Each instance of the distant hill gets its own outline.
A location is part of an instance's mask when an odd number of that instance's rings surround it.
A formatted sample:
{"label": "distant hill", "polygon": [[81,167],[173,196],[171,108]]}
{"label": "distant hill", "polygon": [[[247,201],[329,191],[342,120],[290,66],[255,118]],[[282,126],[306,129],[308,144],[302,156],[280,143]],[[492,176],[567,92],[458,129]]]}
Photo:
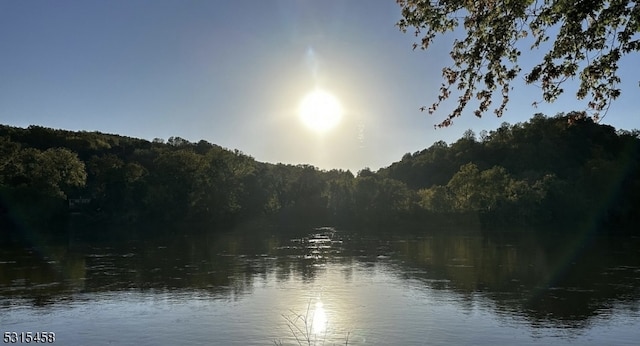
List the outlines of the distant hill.
{"label": "distant hill", "polygon": [[301,222],[316,223],[449,225],[472,214],[488,227],[499,225],[557,226],[568,225],[570,229],[635,232],[640,221],[640,131],[619,131],[573,114],[547,117],[537,113],[530,121],[513,125],[505,123],[495,131],[476,133],[469,131],[452,145],[440,141],[421,151],[404,155],[401,160],[375,172],[363,168],[355,177],[351,172],[339,170],[323,171],[308,165],[289,165],[258,162],[248,155],[204,141],[193,143],[178,137],[150,141],[100,132],[70,131],[31,126],[27,129],[0,125],[0,220],[7,229],[31,228],[45,230],[68,225],[70,213],[83,216],[97,224],[197,224],[209,229],[227,227],[255,218],[267,218],[275,222]]}

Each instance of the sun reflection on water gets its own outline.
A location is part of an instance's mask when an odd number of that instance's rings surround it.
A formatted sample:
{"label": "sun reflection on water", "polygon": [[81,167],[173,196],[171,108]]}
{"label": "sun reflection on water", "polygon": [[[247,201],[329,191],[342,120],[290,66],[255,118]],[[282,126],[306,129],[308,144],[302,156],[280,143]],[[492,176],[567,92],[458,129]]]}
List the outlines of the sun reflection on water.
{"label": "sun reflection on water", "polygon": [[317,301],[315,305],[315,310],[314,310],[312,323],[313,329],[313,333],[318,334],[324,333],[326,330],[328,322],[327,316],[325,310],[321,301]]}

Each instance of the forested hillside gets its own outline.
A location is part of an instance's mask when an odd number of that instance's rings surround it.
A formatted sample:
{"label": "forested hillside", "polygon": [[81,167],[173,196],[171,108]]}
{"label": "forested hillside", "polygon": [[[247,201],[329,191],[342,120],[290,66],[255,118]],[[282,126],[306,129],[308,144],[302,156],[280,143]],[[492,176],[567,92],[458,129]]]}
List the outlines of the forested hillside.
{"label": "forested hillside", "polygon": [[143,223],[162,225],[182,223],[197,224],[209,229],[229,227],[242,221],[261,218],[277,222],[374,224],[419,223],[426,228],[474,214],[486,225],[512,225],[589,227],[608,232],[634,232],[640,222],[640,140],[638,131],[617,131],[609,126],[596,124],[587,118],[560,115],[550,118],[537,114],[529,122],[512,125],[504,123],[498,130],[476,134],[469,131],[452,145],[440,141],[425,150],[404,156],[401,160],[375,172],[365,168],[355,176],[351,172],[339,170],[323,171],[312,166],[262,163],[245,154],[202,141],[193,143],[178,137],[150,141],[96,132],[76,132],[31,126],[26,129],[0,125],[0,227],[6,230],[33,229],[65,229],[71,213],[84,216],[91,224],[132,225]]}
{"label": "forested hillside", "polygon": [[640,197],[640,135],[638,131],[617,131],[609,126],[596,124],[589,119],[574,113],[566,116],[561,114],[551,119],[537,113],[529,122],[512,125],[505,123],[495,131],[479,133],[479,139],[471,130],[450,146],[443,142],[439,142],[422,151],[405,155],[402,160],[380,171],[380,175],[403,182],[418,195],[419,208],[435,212],[466,212],[473,211],[491,215],[494,222],[517,222],[542,225],[569,224],[584,222],[592,225],[628,226],[639,225]]}

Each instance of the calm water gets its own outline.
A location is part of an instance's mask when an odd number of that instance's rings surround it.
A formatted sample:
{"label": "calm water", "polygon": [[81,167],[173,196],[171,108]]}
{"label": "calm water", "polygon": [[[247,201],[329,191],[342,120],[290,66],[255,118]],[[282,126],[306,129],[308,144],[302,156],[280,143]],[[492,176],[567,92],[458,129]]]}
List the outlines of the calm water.
{"label": "calm water", "polygon": [[230,234],[219,236],[177,237],[171,240],[135,241],[117,245],[106,243],[89,245],[75,241],[53,245],[33,240],[31,246],[5,246],[0,248],[0,332],[53,331],[58,345],[287,345],[308,344],[326,345],[521,344],[637,344],[640,339],[640,238],[591,238],[580,236],[555,238],[526,235],[439,234],[427,236],[405,235],[368,236],[331,229],[308,229],[287,237],[264,234],[257,236]]}

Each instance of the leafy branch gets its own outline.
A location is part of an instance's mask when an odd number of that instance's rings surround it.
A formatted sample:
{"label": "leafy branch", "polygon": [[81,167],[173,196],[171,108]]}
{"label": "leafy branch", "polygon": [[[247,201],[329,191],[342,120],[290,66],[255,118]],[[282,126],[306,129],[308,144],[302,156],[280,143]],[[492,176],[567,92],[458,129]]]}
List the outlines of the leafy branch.
{"label": "leafy branch", "polygon": [[558,31],[550,48],[544,55],[542,61],[534,66],[523,76],[527,84],[538,84],[542,90],[542,101],[553,102],[565,91],[562,86],[564,82],[576,76],[581,80],[575,96],[581,100],[588,97],[585,109],[596,122],[600,119],[602,112],[606,113],[612,101],[620,96],[621,90],[617,87],[621,80],[617,73],[621,56],[640,51],[640,41],[637,34],[640,30],[640,3],[627,0],[600,1],[536,0],[496,0],[480,1],[458,0],[430,1],[426,0],[396,0],[402,9],[402,18],[396,25],[405,33],[410,27],[419,41],[413,44],[413,48],[427,50],[438,36],[453,31],[462,25],[466,32],[466,38],[454,41],[450,53],[454,65],[442,68],[443,81],[436,102],[419,108],[432,114],[438,110],[442,102],[450,98],[454,92],[458,93],[458,105],[437,127],[450,126],[455,118],[460,116],[474,97],[479,103],[473,112],[478,118],[488,111],[496,94],[501,98],[499,105],[493,109],[493,113],[501,118],[509,101],[512,81],[523,71],[517,61],[522,53],[517,43],[530,36],[535,40],[529,49],[540,49],[551,38],[549,32]]}

